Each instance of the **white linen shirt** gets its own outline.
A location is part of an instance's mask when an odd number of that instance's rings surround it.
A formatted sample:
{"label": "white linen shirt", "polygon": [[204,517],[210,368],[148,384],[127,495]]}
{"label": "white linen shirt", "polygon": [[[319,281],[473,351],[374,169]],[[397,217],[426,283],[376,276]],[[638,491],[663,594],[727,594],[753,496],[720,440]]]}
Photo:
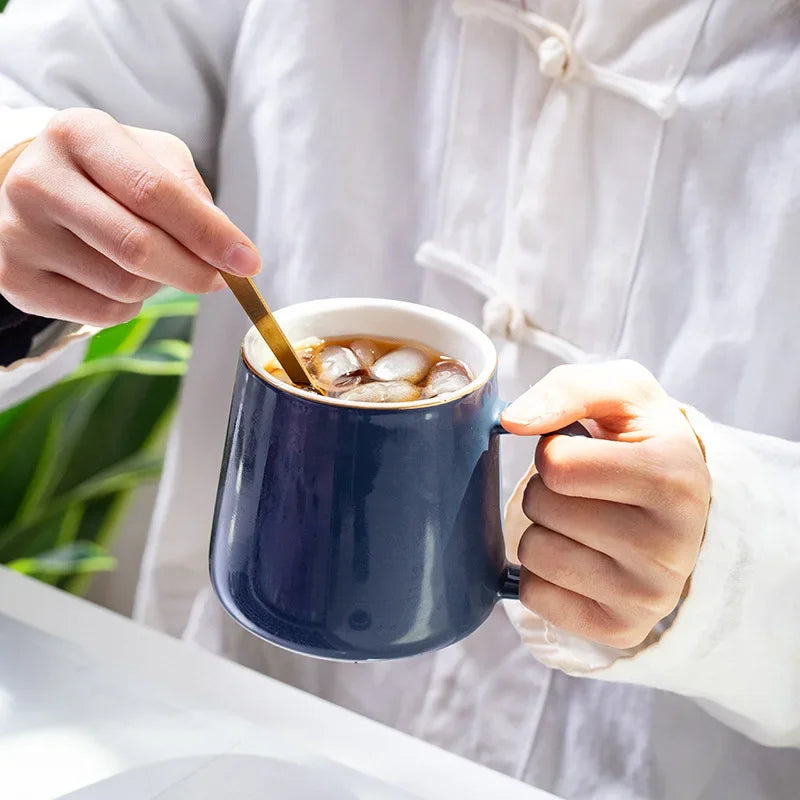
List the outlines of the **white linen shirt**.
{"label": "white linen shirt", "polygon": [[[553,629],[516,603],[497,608],[481,630],[451,648],[398,663],[352,665],[321,662],[285,653],[246,634],[226,618],[210,591],[207,574],[208,534],[238,345],[247,322],[229,295],[204,297],[142,574],[137,610],[139,618],[349,707],[569,798],[655,799],[796,798],[800,779],[800,549],[800,360],[797,356],[800,312],[800,7],[790,0],[756,4],[742,0],[529,0],[525,3],[484,0],[236,0],[14,0],[0,20],[0,152],[39,131],[53,109],[77,105],[103,108],[123,123],[170,131],[187,141],[224,211],[259,245],[265,263],[257,282],[274,307],[322,296],[384,296],[426,302],[486,326],[498,346],[501,391],[511,400],[558,362],[631,358],[646,364],[673,396],[695,407],[687,412],[706,449],[714,490],[708,527],[689,595],[666,633],[647,647],[617,652]],[[510,488],[525,471],[534,443],[504,439],[504,476]],[[19,369],[38,370],[25,360],[0,374],[10,388]],[[522,524],[512,503],[508,525]]]}

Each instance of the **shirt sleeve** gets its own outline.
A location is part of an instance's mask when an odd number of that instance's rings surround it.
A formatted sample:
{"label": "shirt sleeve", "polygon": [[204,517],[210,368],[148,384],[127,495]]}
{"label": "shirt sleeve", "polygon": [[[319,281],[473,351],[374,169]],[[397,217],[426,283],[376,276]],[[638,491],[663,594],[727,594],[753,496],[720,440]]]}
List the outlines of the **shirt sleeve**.
{"label": "shirt sleeve", "polygon": [[13,307],[7,300],[0,295],[0,366],[7,366],[27,355],[30,350],[33,339],[54,321],[50,319],[26,314]]}
{"label": "shirt sleeve", "polygon": [[[506,606],[524,641],[540,661],[573,675],[644,685],[692,697],[718,720],[763,744],[777,746],[800,746],[800,496],[797,485],[800,474],[800,444],[716,424],[692,409],[684,409],[704,447],[712,484],[712,498],[705,536],[687,594],[670,626],[660,635],[655,633],[639,647],[625,651],[601,646],[555,628],[517,603]],[[514,494],[506,511],[507,525],[516,530],[522,523],[519,492]]]}
{"label": "shirt sleeve", "polygon": [[217,140],[224,111],[226,86],[247,0],[138,0],[11,0],[0,22],[0,152],[41,130],[53,108],[90,107],[102,109],[124,124],[167,131],[186,141],[206,178],[213,178]]}
{"label": "shirt sleeve", "polygon": [[[213,186],[218,135],[222,120],[227,82],[247,0],[140,0],[12,0],[0,18],[0,154],[39,134],[59,108],[90,107],[102,109],[124,124],[167,131],[185,140],[206,180]],[[60,379],[80,363],[90,329],[22,314],[0,298],[0,408],[6,407]],[[48,344],[43,353],[33,347],[37,339]]]}

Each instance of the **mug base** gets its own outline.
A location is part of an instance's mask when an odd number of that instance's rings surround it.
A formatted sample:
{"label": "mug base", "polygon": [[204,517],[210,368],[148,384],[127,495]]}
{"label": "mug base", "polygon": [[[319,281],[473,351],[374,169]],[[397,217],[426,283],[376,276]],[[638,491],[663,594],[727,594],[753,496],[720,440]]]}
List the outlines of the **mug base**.
{"label": "mug base", "polygon": [[225,612],[240,626],[260,639],[287,651],[320,660],[353,663],[398,660],[441,649],[460,641],[475,631],[488,617],[492,609],[488,609],[482,617],[453,635],[452,630],[447,637],[430,636],[419,639],[393,642],[375,641],[368,646],[344,642],[333,637],[330,632],[311,626],[293,624],[259,606],[260,625],[242,611],[243,605],[241,599],[235,603],[227,591],[222,590],[211,573],[211,581],[216,595]]}

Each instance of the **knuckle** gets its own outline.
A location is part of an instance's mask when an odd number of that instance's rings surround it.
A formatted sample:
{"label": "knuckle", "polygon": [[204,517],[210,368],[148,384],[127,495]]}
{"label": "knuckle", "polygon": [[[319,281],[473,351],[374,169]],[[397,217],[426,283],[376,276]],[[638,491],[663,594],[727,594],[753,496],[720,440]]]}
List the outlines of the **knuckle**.
{"label": "knuckle", "polygon": [[560,455],[557,448],[549,447],[540,447],[541,452],[537,462],[537,468],[543,484],[547,489],[560,494],[570,495],[576,483],[576,471],[573,465],[564,456]]}
{"label": "knuckle", "polygon": [[110,117],[106,113],[96,109],[82,108],[68,108],[57,112],[50,120],[44,131],[46,137],[51,143],[69,150],[77,143],[96,129],[98,125]]}
{"label": "knuckle", "polygon": [[39,199],[44,195],[44,184],[35,163],[27,159],[20,158],[13,167],[2,184],[7,196],[13,203],[18,204]]}
{"label": "knuckle", "polygon": [[138,313],[141,308],[141,303],[125,303],[110,301],[99,306],[93,310],[92,317],[93,315],[92,323],[100,327],[111,327],[115,325],[127,322],[134,318]]}
{"label": "knuckle", "polygon": [[38,314],[43,309],[36,303],[32,294],[14,273],[14,271],[3,268],[0,268],[0,289],[4,297],[17,309],[26,314]]}
{"label": "knuckle", "polygon": [[581,604],[576,615],[575,633],[594,641],[601,641],[613,631],[613,622],[595,601],[590,600]]}
{"label": "knuckle", "polygon": [[45,136],[54,144],[68,148],[72,143],[76,134],[82,127],[82,120],[76,109],[66,109],[56,113],[49,122],[44,131]]}
{"label": "knuckle", "polygon": [[133,175],[131,183],[131,194],[132,200],[136,207],[140,209],[149,209],[162,197],[165,177],[163,173],[157,172],[147,169],[142,169]]}
{"label": "knuckle", "polygon": [[[214,253],[218,253],[222,254],[228,243],[227,240],[223,246],[220,241],[218,222],[209,216],[204,214],[195,221],[191,232],[192,240],[197,248]],[[220,254],[219,260],[221,263],[223,259]]]}
{"label": "knuckle", "polygon": [[626,649],[637,646],[645,639],[651,628],[642,623],[629,621],[606,609],[597,602],[592,601],[583,605],[579,615],[578,624],[581,629],[575,632],[586,638],[601,644],[617,649]]}
{"label": "knuckle", "polygon": [[116,248],[118,260],[120,264],[137,272],[143,270],[149,261],[152,247],[147,231],[141,227],[131,227],[123,233]]}
{"label": "knuckle", "polygon": [[700,455],[692,452],[690,456],[665,440],[654,438],[638,444],[644,461],[647,466],[651,492],[649,500],[657,506],[672,505],[678,508],[705,508],[709,502],[711,490],[711,479],[707,468]]}
{"label": "knuckle", "polygon": [[649,496],[645,497],[645,503],[654,507],[662,507],[673,504],[681,495],[683,491],[678,487],[682,480],[681,476],[674,474],[669,468],[663,467],[653,472],[649,480],[649,489],[647,493]]}
{"label": "knuckle", "polygon": [[523,493],[522,504],[523,511],[528,518],[532,520],[536,519],[537,510],[540,506],[542,497],[542,493],[545,489],[541,475],[537,473],[531,477],[526,486]]}
{"label": "knuckle", "polygon": [[213,291],[217,286],[217,275],[220,273],[210,270],[204,270],[195,278],[191,282],[191,292],[202,294]]}
{"label": "knuckle", "polygon": [[4,258],[0,258],[0,289],[4,295],[13,305],[26,313],[31,313],[21,308],[18,301],[24,302],[24,290],[25,282],[21,280],[19,273],[19,269],[15,268],[14,264]]}
{"label": "knuckle", "polygon": [[613,366],[622,378],[635,387],[642,400],[649,402],[653,402],[664,399],[665,394],[664,389],[652,373],[643,365],[639,362],[631,359],[624,359],[613,362]]}
{"label": "knuckle", "polygon": [[599,628],[595,640],[600,643],[616,649],[625,650],[635,647],[641,644],[648,635],[649,630],[643,630],[638,627],[620,623],[610,623]]}
{"label": "knuckle", "polygon": [[704,498],[707,497],[705,484],[701,476],[690,470],[682,469],[673,469],[665,479],[663,488],[666,495],[673,505],[686,511],[693,510],[705,504]]}
{"label": "knuckle", "polygon": [[641,626],[647,628],[648,632],[661,620],[668,616],[678,605],[685,580],[683,581],[678,586],[667,592],[662,593],[650,603],[647,607],[642,609],[642,613],[640,614]]}
{"label": "knuckle", "polygon": [[642,583],[626,588],[624,594],[620,591],[620,596],[624,596],[626,604],[637,617],[657,620],[669,613],[670,595],[652,586]]}
{"label": "knuckle", "polygon": [[[653,555],[652,560],[663,572],[665,582],[677,587],[680,592],[685,582],[692,572],[696,562],[698,547],[693,540],[690,544],[687,537],[677,536],[664,536],[657,551]],[[696,536],[699,542],[702,531]]]}
{"label": "knuckle", "polygon": [[[189,188],[194,194],[202,196],[211,200],[212,198],[210,193],[202,178],[192,171],[187,169],[182,171],[179,176],[185,186]],[[211,227],[206,223],[201,230],[201,234],[207,237]],[[210,229],[208,231],[204,230],[206,228]]]}
{"label": "knuckle", "polygon": [[612,630],[613,622],[597,602],[588,598],[580,598],[579,601],[570,606],[569,610],[557,619],[553,618],[548,620],[554,624],[572,633],[589,640],[602,643]]}
{"label": "knuckle", "polygon": [[669,449],[663,439],[653,438],[636,444],[638,458],[642,467],[642,474],[647,476],[642,489],[641,505],[648,507],[662,507],[670,503],[682,494],[682,487],[686,480],[682,464],[674,464],[674,459],[670,457]]}
{"label": "knuckle", "polygon": [[526,529],[521,538],[518,547],[518,557],[521,563],[528,568],[534,565],[539,560],[538,556],[542,547],[543,529],[536,525],[531,525]]}
{"label": "knuckle", "polygon": [[693,572],[697,558],[697,548],[675,547],[671,555],[666,556],[668,571],[674,582],[681,590],[686,581]]}
{"label": "knuckle", "polygon": [[658,586],[663,587],[657,596],[650,595],[640,598],[643,606],[658,608],[659,598],[668,597],[672,589],[682,590],[684,584],[694,568],[702,535],[703,525],[697,525],[694,530],[688,530],[684,524],[677,525],[672,521],[666,522],[660,518],[642,510],[640,520],[625,533],[625,538],[628,543],[628,558],[641,569],[646,569]]}
{"label": "knuckle", "polygon": [[153,283],[148,279],[128,273],[118,268],[112,268],[108,273],[107,278],[109,285],[109,294],[115,300],[125,303],[135,303],[140,301],[151,294]]}
{"label": "knuckle", "polygon": [[699,458],[692,463],[679,466],[675,471],[673,478],[676,491],[681,499],[689,506],[702,510],[705,515],[711,495],[711,477],[707,467],[704,462],[700,462]]}
{"label": "knuckle", "polygon": [[536,612],[538,611],[536,599],[536,590],[535,585],[532,581],[522,579],[520,586],[520,601],[528,610]]}

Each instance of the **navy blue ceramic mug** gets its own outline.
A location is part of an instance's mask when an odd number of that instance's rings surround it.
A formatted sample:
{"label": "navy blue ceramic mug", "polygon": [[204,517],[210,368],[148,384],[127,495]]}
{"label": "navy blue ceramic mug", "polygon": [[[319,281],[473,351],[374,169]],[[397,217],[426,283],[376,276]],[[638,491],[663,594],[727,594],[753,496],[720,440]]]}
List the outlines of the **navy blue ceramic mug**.
{"label": "navy blue ceramic mug", "polygon": [[413,339],[468,364],[476,378],[466,388],[445,398],[393,404],[357,403],[311,396],[269,376],[263,368],[272,356],[254,328],[245,337],[235,385],[216,504],[210,552],[211,580],[224,607],[248,631],[279,646],[316,657],[352,661],[405,657],[449,645],[477,629],[500,598],[518,598],[519,570],[505,561],[501,513],[498,416],[502,406],[496,389],[496,352],[488,336],[464,320],[432,308],[388,300],[334,299],[297,304],[276,313],[290,339],[355,335]]}

